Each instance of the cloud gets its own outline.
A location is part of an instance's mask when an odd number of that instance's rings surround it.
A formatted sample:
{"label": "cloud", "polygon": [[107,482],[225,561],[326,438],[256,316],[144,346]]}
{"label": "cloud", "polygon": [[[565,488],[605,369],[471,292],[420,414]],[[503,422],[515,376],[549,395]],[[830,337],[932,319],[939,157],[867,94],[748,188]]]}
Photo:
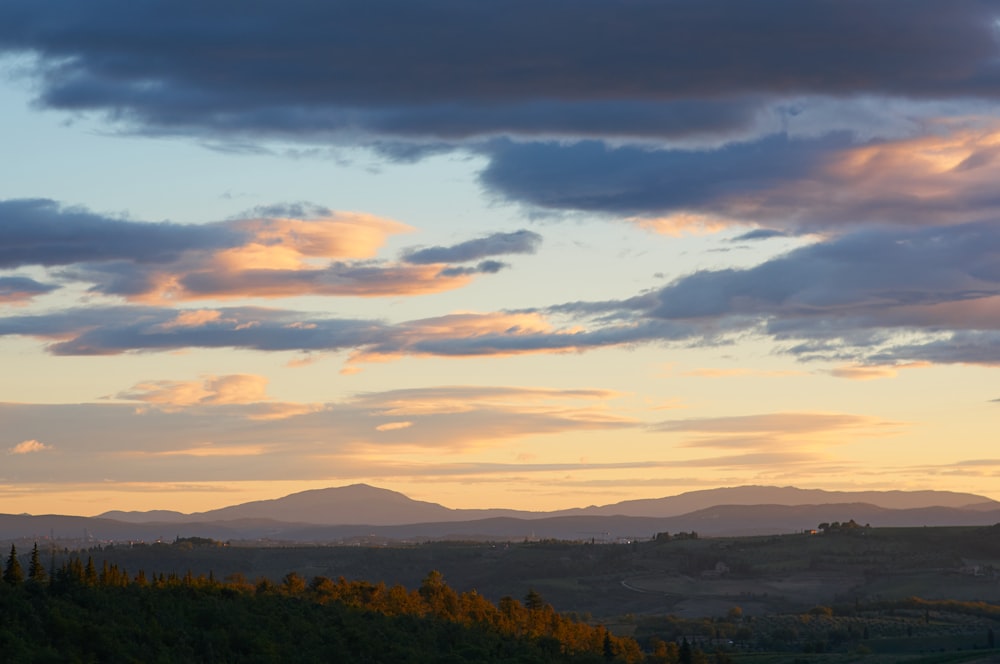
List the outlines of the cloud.
{"label": "cloud", "polygon": [[154,264],[176,260],[186,251],[228,247],[240,241],[239,233],[222,224],[186,225],[166,222],[142,223],[110,218],[78,208],[61,207],[56,201],[45,199],[0,200],[0,268],[14,268],[29,265],[53,266],[95,261],[127,260],[140,264]]}
{"label": "cloud", "polygon": [[245,348],[270,351],[337,350],[362,346],[381,336],[387,326],[376,321],[310,318],[298,312],[249,307],[217,309],[218,316],[207,316],[200,309],[201,324],[185,318],[185,313],[167,307],[129,306],[75,308],[47,314],[0,317],[0,335],[26,335],[54,340],[47,349],[56,355],[92,355],[115,354],[136,350],[174,350],[188,348]]}
{"label": "cloud", "polygon": [[223,376],[209,376],[197,381],[154,381],[139,383],[129,390],[116,395],[117,399],[140,401],[151,404],[174,406],[239,404],[255,403],[270,400],[266,393],[267,377],[245,374],[235,374]]}
{"label": "cloud", "polygon": [[[400,454],[439,451],[456,454],[495,448],[516,439],[565,433],[613,431],[641,428],[642,422],[621,413],[610,403],[619,395],[605,390],[569,390],[496,386],[457,385],[356,394],[335,402],[307,404],[260,401],[259,380],[238,376],[205,377],[195,381],[147,381],[118,396],[127,401],[78,404],[0,404],[0,411],[8,436],[24,436],[27,431],[59,450],[58,458],[46,455],[43,463],[30,461],[36,455],[24,454],[15,467],[4,468],[6,480],[19,482],[108,481],[159,482],[322,479],[343,474],[351,459],[388,458],[390,446]],[[269,408],[292,408],[283,418],[266,417]]]}
{"label": "cloud", "polygon": [[759,228],[740,235],[732,239],[733,242],[737,242],[752,241],[770,239],[777,237],[786,237],[788,233],[775,229]]}
{"label": "cloud", "polygon": [[699,368],[684,372],[680,375],[707,378],[751,377],[781,377],[800,376],[804,375],[802,371],[786,370],[758,370],[743,368],[726,369],[708,368]]}
{"label": "cloud", "polygon": [[[67,0],[42,8],[27,0],[10,0],[0,8],[0,49],[34,54],[40,105],[69,111],[98,110],[148,132],[269,134],[280,137],[351,135],[447,136],[503,132],[627,132],[636,125],[646,134],[682,132],[700,124],[716,131],[746,122],[756,98],[793,93],[823,94],[840,97],[876,94],[910,97],[995,97],[999,93],[993,4],[976,0],[955,0],[944,5],[926,0],[822,2],[714,0],[694,5],[681,0],[643,1],[622,5],[590,0],[574,3],[572,12],[555,0],[518,0],[501,5],[464,5],[438,0],[413,5],[402,0],[388,0],[374,7],[356,0],[323,3],[269,1],[238,9],[218,0],[195,4],[98,2],[84,13]],[[830,48],[829,34],[837,34],[837,48]]]}
{"label": "cloud", "polygon": [[531,231],[520,230],[508,233],[498,233],[453,245],[410,249],[403,253],[403,262],[416,264],[461,263],[496,256],[512,254],[534,254],[543,239],[540,235]]}
{"label": "cloud", "polygon": [[740,236],[737,240],[816,230],[835,231],[865,223],[912,225],[954,224],[972,222],[1000,214],[1000,203],[992,186],[1000,175],[1000,126],[993,120],[952,118],[927,122],[916,136],[860,139],[856,132],[827,130],[819,135],[793,135],[784,131],[713,146],[663,147],[644,145],[612,145],[600,140],[531,142],[494,141],[486,151],[491,159],[479,177],[485,186],[509,201],[550,210],[575,210],[633,217],[636,223],[657,230],[691,226],[691,219],[717,227],[724,224],[758,224],[773,227]]}
{"label": "cloud", "polygon": [[261,446],[230,446],[218,447],[211,444],[206,444],[201,446],[183,449],[178,449],[152,453],[139,453],[135,456],[163,456],[167,457],[174,456],[203,457],[228,457],[259,456],[266,453],[266,448]]}
{"label": "cloud", "polygon": [[180,311],[154,306],[92,307],[0,317],[0,335],[34,336],[49,341],[48,351],[57,354],[101,354],[193,348],[240,348],[267,351],[350,351],[351,362],[385,361],[407,356],[472,357],[571,352],[654,343],[706,346],[724,344],[747,335],[770,339],[779,350],[801,358],[832,361],[841,366],[907,366],[922,362],[1000,364],[1000,227],[990,221],[929,228],[880,227],[849,232],[803,246],[750,267],[698,271],[678,278],[665,286],[621,300],[567,302],[540,310],[456,313],[399,322],[334,318],[289,310],[249,307],[203,308]]}
{"label": "cloud", "polygon": [[677,210],[686,211],[705,206],[732,192],[757,191],[774,187],[805,172],[813,171],[829,151],[849,146],[852,140],[845,134],[816,139],[793,140],[781,135],[774,135],[751,142],[726,144],[714,150],[696,149],[651,149],[640,146],[612,147],[601,141],[519,143],[507,140],[493,142],[489,151],[491,161],[481,174],[482,182],[508,199],[545,208],[595,211],[631,215]]}
{"label": "cloud", "polygon": [[877,420],[858,416],[834,413],[771,413],[773,414],[721,417],[717,418],[697,418],[673,420],[660,423],[654,427],[654,431],[667,432],[730,433],[773,433],[800,434],[863,426],[867,427],[878,424]]}
{"label": "cloud", "polygon": [[32,454],[52,449],[51,446],[42,443],[34,439],[28,439],[8,449],[8,454],[19,455]]}
{"label": "cloud", "polygon": [[5,277],[0,276],[0,303],[9,304],[23,304],[34,298],[57,290],[59,286],[41,283],[31,278],[13,276]]}
{"label": "cloud", "polygon": [[219,407],[240,407],[232,410],[253,421],[280,420],[318,411],[324,408],[324,404],[276,402],[266,392],[268,379],[262,376],[249,374],[232,374],[221,376],[206,376],[194,381],[148,381],[136,384],[129,390],[116,394],[115,399],[141,402],[162,412],[175,412],[183,410],[194,412],[214,412]]}
{"label": "cloud", "polygon": [[358,395],[355,399],[357,403],[380,408],[382,414],[392,416],[403,416],[462,413],[484,406],[529,408],[533,407],[550,408],[547,404],[570,401],[595,402],[607,401],[622,396],[614,391],[597,389],[556,389],[465,385],[402,389]]}
{"label": "cloud", "polygon": [[785,344],[784,350],[803,357],[827,357],[865,364],[895,364],[913,362],[969,362],[990,364],[999,361],[1000,331],[1000,233],[996,224],[983,222],[942,228],[893,229],[887,228],[860,231],[808,245],[749,268],[699,271],[682,277],[659,290],[621,301],[568,303],[551,311],[591,317],[607,323],[628,317],[690,324],[689,332],[707,342],[720,333],[738,331],[765,335]]}
{"label": "cloud", "polygon": [[408,428],[413,426],[413,422],[407,421],[399,421],[397,422],[391,422],[379,425],[375,427],[376,430],[381,432],[398,430]]}
{"label": "cloud", "polygon": [[653,432],[691,434],[680,446],[692,448],[714,448],[730,450],[747,450],[724,461],[714,456],[720,466],[761,463],[764,455],[793,455],[780,463],[815,459],[815,450],[826,449],[847,439],[856,440],[862,438],[881,437],[898,433],[903,423],[871,417],[840,413],[786,412],[753,415],[669,420],[654,425],[649,429]]}
{"label": "cloud", "polygon": [[[507,265],[494,261],[484,261],[472,268],[452,266],[450,259],[429,262],[417,259],[399,264],[374,258],[388,236],[413,230],[402,223],[361,213],[337,212],[309,204],[261,207],[242,218],[202,224],[149,223],[109,218],[78,209],[64,208],[50,200],[0,200],[0,268],[25,266],[60,267],[54,274],[62,280],[89,283],[91,292],[149,302],[258,297],[277,298],[311,295],[372,297],[426,294],[462,287],[476,275],[497,273]],[[497,234],[451,247],[426,250],[449,253],[459,262],[502,253],[530,253],[541,239],[527,230],[511,234]],[[0,277],[0,300],[22,301],[57,288],[24,278]],[[287,213],[303,214],[305,218],[281,216]]]}
{"label": "cloud", "polygon": [[893,378],[897,376],[900,370],[912,368],[923,368],[931,365],[927,362],[913,362],[909,363],[903,363],[891,366],[861,365],[844,366],[835,368],[830,371],[831,375],[841,378],[845,378],[853,380],[874,380],[884,378]]}

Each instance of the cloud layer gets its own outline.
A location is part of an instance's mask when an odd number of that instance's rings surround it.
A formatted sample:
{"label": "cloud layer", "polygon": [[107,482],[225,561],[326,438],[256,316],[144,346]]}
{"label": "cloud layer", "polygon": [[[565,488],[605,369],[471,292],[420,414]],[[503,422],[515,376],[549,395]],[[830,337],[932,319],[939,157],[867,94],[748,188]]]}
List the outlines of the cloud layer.
{"label": "cloud layer", "polygon": [[[147,302],[257,297],[278,298],[307,295],[350,296],[420,295],[464,286],[473,275],[497,273],[508,265],[491,259],[470,267],[457,265],[477,258],[534,252],[542,237],[529,231],[495,234],[456,245],[405,251],[402,261],[375,260],[375,255],[389,236],[414,230],[405,224],[360,213],[335,212],[318,206],[274,206],[256,211],[265,215],[199,224],[149,223],[110,218],[79,209],[61,207],[55,200],[0,200],[0,269],[33,266],[62,269],[51,274],[64,280],[90,283],[90,292]],[[0,277],[0,300],[24,301],[56,289],[26,277]]]}
{"label": "cloud layer", "polygon": [[[63,1],[43,8],[18,0],[0,7],[0,51],[32,55],[24,73],[33,79],[43,108],[100,112],[129,130],[153,134],[178,133],[218,140],[273,139],[370,146],[386,156],[407,160],[444,150],[470,149],[490,160],[481,180],[500,196],[536,207],[661,216],[690,208],[748,223],[783,222],[797,227],[857,220],[858,213],[897,221],[925,209],[912,200],[912,187],[942,173],[890,159],[900,140],[965,142],[967,157],[947,178],[951,189],[996,209],[987,184],[996,180],[996,139],[981,135],[980,121],[996,116],[1000,93],[996,6],[984,0],[892,0],[887,2],[764,0],[751,6],[737,0],[639,0],[625,4],[588,0],[568,6],[560,0],[474,5],[435,0],[414,7],[400,0],[329,2],[262,2],[236,10],[226,1],[124,4],[115,0],[101,0],[84,12]],[[974,200],[963,209],[933,194],[927,216],[974,220]],[[889,168],[876,187],[837,199],[827,188],[861,184]],[[790,193],[789,179],[803,195]]]}
{"label": "cloud layer", "polygon": [[[870,93],[912,97],[965,96],[996,97],[1000,84],[994,28],[996,6],[982,0],[956,0],[945,5],[927,0],[894,0],[889,2],[764,0],[751,6],[737,0],[641,0],[624,5],[595,0],[571,3],[552,0],[473,5],[437,0],[414,5],[398,0],[329,2],[263,2],[237,9],[225,1],[134,4],[102,0],[84,10],[67,1],[41,8],[28,0],[13,0],[0,10],[0,47],[35,54],[42,87],[39,101],[53,108],[109,110],[152,129],[268,130],[277,133],[367,130],[379,133],[433,133],[433,127],[462,128],[464,115],[487,131],[508,131],[507,123],[544,126],[544,108],[530,110],[542,100],[560,100],[564,117],[587,118],[573,105],[615,101],[657,103],[806,93],[844,96]],[[631,114],[605,111],[592,114],[594,130],[609,134],[609,123],[629,123]]]}

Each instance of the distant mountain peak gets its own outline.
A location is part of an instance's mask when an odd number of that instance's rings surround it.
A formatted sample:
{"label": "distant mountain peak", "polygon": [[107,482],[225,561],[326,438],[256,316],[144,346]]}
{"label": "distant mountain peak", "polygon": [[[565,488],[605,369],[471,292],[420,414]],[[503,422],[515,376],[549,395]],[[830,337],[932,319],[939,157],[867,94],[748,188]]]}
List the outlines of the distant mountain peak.
{"label": "distant mountain peak", "polygon": [[697,490],[661,498],[630,500],[607,505],[548,512],[533,512],[499,509],[482,510],[452,509],[436,503],[411,499],[403,493],[362,483],[306,490],[282,497],[255,501],[188,515],[165,510],[149,512],[105,512],[101,517],[133,523],[148,522],[209,522],[250,520],[266,520],[299,524],[389,526],[407,524],[471,521],[500,516],[529,520],[566,516],[612,516],[670,518],[723,506],[782,506],[786,507],[865,504],[884,509],[897,510],[935,508],[939,507],[984,512],[1000,508],[1000,503],[978,495],[945,491],[831,491],[784,486],[748,485]]}

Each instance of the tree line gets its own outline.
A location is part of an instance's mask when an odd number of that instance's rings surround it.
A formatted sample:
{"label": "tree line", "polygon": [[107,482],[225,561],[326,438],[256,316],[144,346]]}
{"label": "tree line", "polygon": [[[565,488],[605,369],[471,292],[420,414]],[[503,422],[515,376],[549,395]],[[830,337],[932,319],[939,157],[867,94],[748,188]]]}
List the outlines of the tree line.
{"label": "tree line", "polygon": [[530,591],[522,601],[506,596],[495,604],[474,591],[459,593],[448,586],[440,572],[430,571],[418,589],[319,576],[308,580],[291,571],[278,583],[263,579],[251,582],[238,573],[220,581],[211,574],[203,576],[137,572],[133,575],[118,566],[75,556],[46,571],[35,545],[25,572],[13,545],[6,562],[0,592],[0,652],[11,661],[192,662],[351,661],[378,662],[642,662],[645,657],[635,640],[614,635],[601,625],[591,625],[557,613],[536,591]]}

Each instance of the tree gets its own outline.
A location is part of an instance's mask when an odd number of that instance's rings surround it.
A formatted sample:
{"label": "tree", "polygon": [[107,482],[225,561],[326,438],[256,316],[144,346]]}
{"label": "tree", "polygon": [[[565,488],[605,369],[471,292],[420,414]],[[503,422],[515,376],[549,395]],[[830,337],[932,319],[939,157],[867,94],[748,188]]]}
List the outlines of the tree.
{"label": "tree", "polygon": [[532,588],[529,590],[524,599],[524,606],[530,610],[540,610],[545,607],[546,603],[540,594]]}
{"label": "tree", "polygon": [[3,576],[4,582],[10,585],[18,585],[22,583],[24,579],[23,572],[18,559],[15,545],[12,544],[10,554],[8,558],[4,569]]}
{"label": "tree", "polygon": [[692,664],[693,660],[693,655],[692,648],[686,637],[684,637],[679,650],[679,660],[680,664]]}
{"label": "tree", "polygon": [[36,542],[34,545],[31,555],[28,572],[28,579],[35,583],[40,584],[46,581],[47,575],[44,567],[40,561],[40,556]]}
{"label": "tree", "polygon": [[92,557],[88,556],[87,563],[84,572],[83,581],[88,586],[97,586],[99,578]]}

